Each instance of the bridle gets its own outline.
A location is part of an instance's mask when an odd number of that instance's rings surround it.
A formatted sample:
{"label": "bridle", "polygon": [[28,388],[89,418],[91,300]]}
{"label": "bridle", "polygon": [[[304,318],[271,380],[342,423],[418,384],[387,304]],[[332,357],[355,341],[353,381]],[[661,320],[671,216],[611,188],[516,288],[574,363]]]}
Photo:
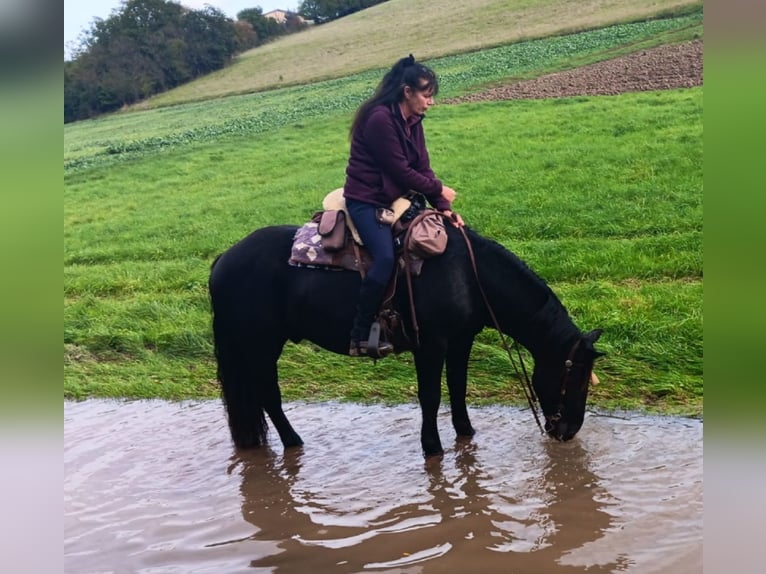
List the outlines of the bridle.
{"label": "bridle", "polygon": [[[562,418],[565,407],[566,393],[572,369],[576,366],[583,366],[583,363],[574,363],[574,357],[582,339],[578,339],[571,348],[565,361],[564,366],[560,380],[560,384],[559,401],[556,412],[552,415],[545,415],[546,423],[552,425],[556,423]],[[588,384],[586,378],[586,385]]]}
{"label": "bridle", "polygon": [[[545,434],[546,430],[541,423],[537,408],[539,401],[530,380],[523,360],[518,342],[514,338],[513,343],[521,368],[519,371],[510,348],[480,281],[477,265],[471,243],[462,226],[459,228],[467,246],[467,250],[482,298],[496,330],[500,337],[504,348],[517,375],[524,382],[522,386],[528,403],[541,433]],[[579,338],[570,350],[562,369],[558,409],[553,415],[545,415],[546,427],[559,421],[562,417],[564,412],[567,386],[573,367],[582,365],[573,361],[580,342]],[[521,375],[520,370],[523,375],[523,380]]]}

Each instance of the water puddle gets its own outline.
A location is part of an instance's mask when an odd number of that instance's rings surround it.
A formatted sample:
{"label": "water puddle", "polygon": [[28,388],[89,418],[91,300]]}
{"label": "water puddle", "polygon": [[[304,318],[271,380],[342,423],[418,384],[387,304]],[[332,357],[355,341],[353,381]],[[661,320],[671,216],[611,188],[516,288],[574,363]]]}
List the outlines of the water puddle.
{"label": "water puddle", "polygon": [[419,450],[420,411],[414,404],[392,407],[345,404],[287,404],[286,413],[306,444],[302,449],[284,452],[274,431],[271,447],[238,455],[231,446],[222,405],[217,401],[190,403],[91,400],[65,404],[64,571],[74,573],[352,573],[514,572],[535,574],[628,572],[681,574],[702,571],[703,505],[703,424],[696,420],[628,415],[623,417],[589,414],[579,435],[568,443],[556,443],[540,435],[529,412],[501,407],[470,409],[477,435],[471,440],[454,441],[447,409],[440,413],[439,423],[446,452],[443,459],[424,461]]}

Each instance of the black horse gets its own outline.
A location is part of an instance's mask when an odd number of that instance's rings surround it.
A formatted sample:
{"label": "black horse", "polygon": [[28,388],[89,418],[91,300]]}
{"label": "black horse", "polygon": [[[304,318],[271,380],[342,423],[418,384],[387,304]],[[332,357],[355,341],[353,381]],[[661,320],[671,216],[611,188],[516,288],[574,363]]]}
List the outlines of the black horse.
{"label": "black horse", "polygon": [[[425,456],[444,453],[437,428],[437,413],[440,402],[442,373],[445,365],[453,426],[460,437],[474,434],[465,403],[468,361],[474,338],[483,328],[495,326],[480,290],[481,285],[501,330],[526,348],[535,360],[532,383],[545,419],[545,431],[558,440],[570,440],[582,426],[593,363],[599,354],[593,347],[601,331],[580,332],[553,291],[512,252],[466,228],[466,237],[472,245],[479,276],[477,280],[466,243],[459,230],[447,224],[449,243],[446,253],[425,261],[420,276],[413,279],[414,300],[419,330],[419,346],[413,349],[422,417],[421,442]],[[233,442],[239,448],[255,447],[266,443],[267,413],[286,448],[304,444],[283,412],[277,365],[285,343],[305,339],[337,354],[349,354],[349,337],[361,278],[357,272],[320,270],[288,265],[295,226],[278,226],[258,229],[220,255],[212,265],[209,285],[213,314],[213,331],[219,378]],[[392,303],[406,324],[411,324],[406,281],[399,281]]]}

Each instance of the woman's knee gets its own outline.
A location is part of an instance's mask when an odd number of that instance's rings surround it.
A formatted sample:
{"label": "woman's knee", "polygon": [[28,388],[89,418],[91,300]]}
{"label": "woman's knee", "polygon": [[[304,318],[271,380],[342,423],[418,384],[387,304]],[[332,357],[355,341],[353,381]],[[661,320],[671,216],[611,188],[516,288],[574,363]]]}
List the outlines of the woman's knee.
{"label": "woman's knee", "polygon": [[386,253],[382,254],[379,254],[377,258],[373,257],[373,261],[368,273],[369,277],[377,283],[388,283],[394,270],[395,260],[393,253]]}

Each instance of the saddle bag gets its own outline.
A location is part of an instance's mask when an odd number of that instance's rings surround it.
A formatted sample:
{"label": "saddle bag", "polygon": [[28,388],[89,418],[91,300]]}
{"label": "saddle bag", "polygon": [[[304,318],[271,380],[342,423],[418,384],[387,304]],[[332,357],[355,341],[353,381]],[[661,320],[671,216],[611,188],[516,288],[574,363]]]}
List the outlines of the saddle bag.
{"label": "saddle bag", "polygon": [[347,228],[345,214],[342,210],[327,210],[322,213],[318,223],[318,232],[321,238],[320,241],[322,247],[329,252],[339,251],[343,248],[346,242],[346,236]]}
{"label": "saddle bag", "polygon": [[447,242],[447,235],[443,219],[443,215],[434,210],[426,210],[420,214],[413,220],[408,229],[405,238],[405,246],[407,251],[423,259],[442,254],[446,250]]}

